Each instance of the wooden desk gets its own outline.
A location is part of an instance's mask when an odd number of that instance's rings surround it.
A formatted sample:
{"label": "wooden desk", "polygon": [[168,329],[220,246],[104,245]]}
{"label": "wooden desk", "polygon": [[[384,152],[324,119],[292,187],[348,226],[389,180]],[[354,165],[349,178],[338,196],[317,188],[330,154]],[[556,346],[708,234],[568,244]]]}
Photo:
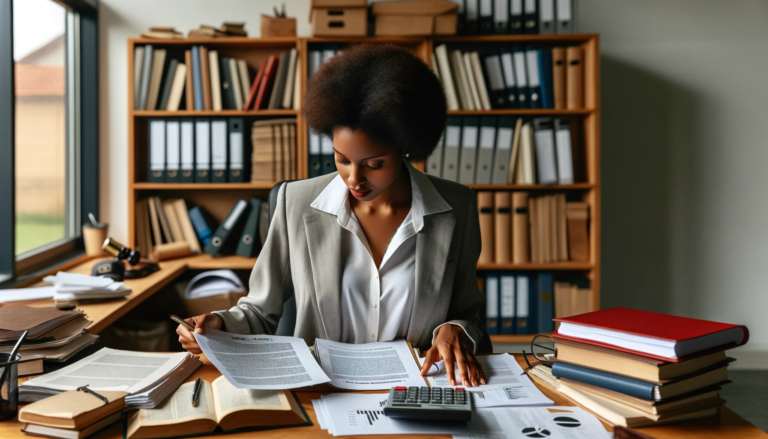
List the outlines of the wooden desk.
{"label": "wooden desk", "polygon": [[[83,310],[94,323],[88,328],[91,333],[97,334],[182,274],[188,270],[220,269],[224,268],[235,269],[251,269],[255,262],[255,258],[247,258],[236,256],[213,258],[206,254],[160,262],[160,270],[142,279],[126,280],[124,284],[132,288],[131,294],[120,300],[113,300],[104,302],[78,305],[78,308]],[[38,307],[46,307],[54,305],[51,299],[44,299],[0,304],[0,306],[7,306],[26,305]],[[98,261],[107,258],[97,258],[82,263],[67,270],[68,272],[82,274],[90,274],[92,266]]]}
{"label": "wooden desk", "polygon": [[[696,420],[668,426],[650,427],[637,429],[642,433],[657,439],[675,438],[718,439],[736,437],[743,439],[767,439],[768,435],[726,407],[724,407],[719,418]],[[297,394],[304,408],[312,421],[312,426],[223,435],[227,439],[238,439],[255,437],[266,438],[313,438],[323,436],[331,437],[326,431],[321,430],[311,401],[331,392],[309,391],[299,391]],[[0,438],[9,439],[27,437],[21,430],[24,424],[15,421],[0,422]],[[200,377],[211,382],[221,375],[203,355],[204,366],[189,378],[188,382]],[[93,437],[95,439],[122,439],[122,423],[117,423]],[[575,405],[558,393],[536,383],[543,393],[558,405],[565,406]],[[521,367],[526,367],[521,354],[514,354]],[[433,435],[432,437],[451,438],[447,435]],[[424,438],[424,435],[412,435],[413,438]],[[385,392],[365,392],[369,393],[387,393]],[[384,438],[393,436],[378,436]]]}

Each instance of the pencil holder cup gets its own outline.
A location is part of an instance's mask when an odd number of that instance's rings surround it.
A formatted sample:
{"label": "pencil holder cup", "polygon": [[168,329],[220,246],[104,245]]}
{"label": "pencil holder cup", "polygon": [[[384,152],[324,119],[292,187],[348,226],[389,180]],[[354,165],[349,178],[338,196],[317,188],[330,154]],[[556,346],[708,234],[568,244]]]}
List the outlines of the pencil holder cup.
{"label": "pencil holder cup", "polygon": [[82,229],[85,249],[87,256],[103,256],[105,253],[102,246],[108,235],[108,223],[99,223],[96,225],[84,224]]}
{"label": "pencil holder cup", "polygon": [[18,353],[14,358],[10,358],[10,353],[0,353],[0,421],[11,419],[15,419],[18,411],[19,396],[18,391],[18,363],[21,357]]}

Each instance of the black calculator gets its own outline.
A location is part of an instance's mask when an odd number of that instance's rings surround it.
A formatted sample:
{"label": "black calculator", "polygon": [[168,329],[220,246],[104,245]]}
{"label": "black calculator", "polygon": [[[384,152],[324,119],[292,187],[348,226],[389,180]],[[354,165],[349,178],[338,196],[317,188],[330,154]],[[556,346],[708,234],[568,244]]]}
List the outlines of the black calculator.
{"label": "black calculator", "polygon": [[463,387],[449,388],[437,387],[400,386],[391,388],[386,405],[382,410],[387,417],[414,420],[439,420],[446,421],[467,422],[471,420],[472,411],[471,396]]}

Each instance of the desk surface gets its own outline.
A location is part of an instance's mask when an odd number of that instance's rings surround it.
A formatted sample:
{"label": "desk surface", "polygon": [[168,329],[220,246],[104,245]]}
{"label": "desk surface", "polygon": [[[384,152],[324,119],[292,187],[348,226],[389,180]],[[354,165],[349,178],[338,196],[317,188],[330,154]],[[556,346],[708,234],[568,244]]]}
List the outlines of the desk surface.
{"label": "desk surface", "polygon": [[[115,300],[97,303],[78,305],[88,316],[93,323],[88,329],[92,334],[97,334],[148,298],[153,294],[188,270],[229,268],[234,269],[251,269],[256,259],[233,256],[213,258],[206,254],[195,256],[160,262],[160,270],[142,279],[126,280],[125,284],[133,289],[131,294],[120,300]],[[81,274],[90,274],[92,266],[98,261],[107,258],[97,258],[76,265],[66,271]],[[53,301],[49,299],[2,303],[0,306],[7,306],[26,305],[44,307],[53,306]]]}
{"label": "desk surface", "polygon": [[[642,433],[657,439],[675,438],[720,439],[727,437],[737,437],[743,439],[767,439],[768,435],[726,407],[723,407],[720,417],[703,420],[696,420],[672,425],[637,429]],[[250,437],[271,438],[293,437],[298,438],[313,438],[321,436],[330,436],[326,431],[321,430],[311,401],[331,392],[309,391],[298,391],[297,394],[304,408],[312,421],[313,426],[224,435],[228,439],[238,439]],[[8,439],[28,437],[20,431],[24,424],[15,421],[0,422],[0,438]],[[194,381],[198,376],[211,382],[221,375],[203,355],[204,366],[187,380]],[[95,439],[122,439],[122,424],[118,423],[91,437]],[[569,406],[575,405],[558,393],[536,383],[543,393],[558,405]],[[526,367],[521,355],[514,354],[521,367]],[[447,435],[434,435],[433,437],[451,438]],[[413,438],[424,438],[424,435],[412,435]],[[384,392],[365,392],[369,393],[386,393]]]}

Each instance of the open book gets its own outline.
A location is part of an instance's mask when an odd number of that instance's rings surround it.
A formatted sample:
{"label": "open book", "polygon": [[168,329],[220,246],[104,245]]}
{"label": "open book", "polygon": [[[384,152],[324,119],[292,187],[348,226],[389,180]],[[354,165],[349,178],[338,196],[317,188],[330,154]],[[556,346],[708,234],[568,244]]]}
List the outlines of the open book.
{"label": "open book", "polygon": [[191,404],[194,387],[194,382],[189,382],[183,385],[166,401],[160,406],[154,409],[142,409],[135,413],[128,421],[126,437],[131,439],[171,437],[201,435],[212,433],[218,428],[224,431],[243,429],[253,430],[288,426],[309,425],[309,420],[296,398],[288,391],[237,389],[222,375],[211,383],[203,379],[197,406],[193,408]]}

